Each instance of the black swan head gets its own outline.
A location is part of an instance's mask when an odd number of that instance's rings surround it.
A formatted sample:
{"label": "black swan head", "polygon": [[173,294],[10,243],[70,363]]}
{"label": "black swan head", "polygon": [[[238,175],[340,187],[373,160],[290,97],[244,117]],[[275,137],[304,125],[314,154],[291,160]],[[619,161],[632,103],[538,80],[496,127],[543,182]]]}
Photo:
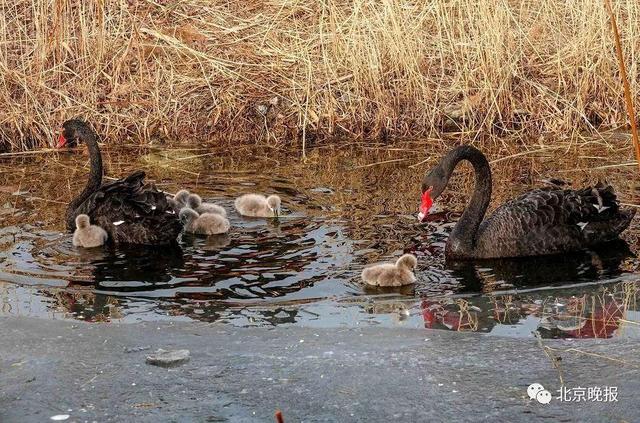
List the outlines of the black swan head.
{"label": "black swan head", "polygon": [[[468,160],[476,167],[483,167],[486,160],[480,151],[469,145],[462,145],[452,150],[423,178],[421,190],[422,194],[418,217],[419,221],[425,221],[434,202],[442,193],[447,188],[452,171],[460,160]],[[490,173],[487,166],[487,172],[489,172],[489,184],[490,182]],[[490,195],[490,184],[488,188]]]}
{"label": "black swan head", "polygon": [[422,191],[424,192],[429,191],[431,198],[435,200],[435,199],[439,197],[445,189],[449,181],[449,175],[446,175],[442,167],[438,165],[429,172],[424,178],[422,184]]}
{"label": "black swan head", "polygon": [[71,119],[64,122],[62,126],[62,130],[59,136],[56,148],[68,147],[71,148],[77,146],[80,140],[85,139],[94,133],[85,121],[78,119]]}

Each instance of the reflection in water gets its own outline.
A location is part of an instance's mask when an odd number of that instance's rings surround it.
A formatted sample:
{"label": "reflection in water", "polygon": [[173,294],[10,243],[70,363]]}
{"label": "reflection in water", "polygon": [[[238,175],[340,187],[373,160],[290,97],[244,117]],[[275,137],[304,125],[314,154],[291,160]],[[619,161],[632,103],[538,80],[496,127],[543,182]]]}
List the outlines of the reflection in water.
{"label": "reflection in water", "polygon": [[[369,154],[347,150],[310,158],[305,164],[279,157],[280,166],[265,176],[264,169],[273,169],[271,153],[252,156],[252,160],[205,155],[201,160],[192,152],[154,152],[138,163],[129,163],[130,156],[108,151],[105,155],[111,174],[123,174],[135,166],[143,166],[160,187],[170,192],[182,187],[201,193],[206,200],[218,202],[227,208],[232,226],[230,234],[206,238],[185,234],[174,248],[124,247],[87,250],[73,248],[70,235],[62,233],[61,210],[83,181],[82,155],[69,154],[47,163],[46,169],[67,177],[68,192],[57,193],[59,183],[42,178],[42,185],[7,197],[8,211],[0,217],[0,286],[0,315],[32,315],[100,321],[169,320],[189,319],[246,326],[298,324],[316,326],[375,324],[474,331],[513,336],[530,336],[534,329],[546,337],[590,337],[637,336],[638,317],[637,284],[631,281],[639,266],[625,242],[612,243],[596,250],[570,255],[527,259],[444,263],[443,248],[457,215],[446,211],[426,225],[418,225],[414,216],[420,176],[413,165],[419,165],[422,172],[428,168],[419,154],[412,163],[369,166],[394,159],[385,151]],[[359,272],[368,263],[392,259],[408,251],[419,256],[418,284],[398,289],[364,288],[359,282]],[[233,211],[233,198],[248,191],[276,193],[282,197],[286,215],[277,220],[242,218]],[[470,174],[463,171],[444,200],[455,210],[461,210],[465,186],[471,185]],[[18,163],[30,181],[42,173],[41,157]],[[508,184],[496,184],[497,202],[518,193]],[[634,228],[627,236],[633,246],[638,235]],[[187,169],[209,169],[206,175],[183,171]],[[625,179],[621,176],[616,187],[625,193]],[[411,158],[414,150],[401,150],[404,159]],[[7,186],[21,186],[22,180],[8,180]],[[544,161],[535,172],[544,173]],[[57,198],[46,197],[55,191]]]}
{"label": "reflection in water", "polygon": [[464,288],[458,292],[488,292],[507,287],[528,287],[547,286],[610,279],[620,275],[623,271],[622,265],[625,261],[634,257],[626,242],[619,240],[602,245],[595,249],[582,252],[544,257],[537,257],[510,259],[488,260],[477,262],[462,261],[458,262],[448,262],[447,266],[453,276],[464,282]]}
{"label": "reflection in water", "polygon": [[[183,268],[185,264],[182,248],[178,245],[157,247],[142,246],[136,247],[124,246],[117,249],[113,249],[97,254],[91,251],[83,251],[81,257],[83,261],[91,257],[87,262],[91,263],[92,271],[91,282],[97,290],[111,290],[125,293],[132,292],[159,289],[171,283],[173,278],[171,274],[173,269]],[[134,283],[138,281],[144,281],[144,283]]]}
{"label": "reflection in water", "polygon": [[[581,283],[610,280],[621,275],[634,256],[625,242],[619,240],[600,246],[596,249],[584,252],[558,256],[517,259],[488,260],[477,262],[452,262],[447,264],[452,276],[464,282],[458,293],[474,293],[483,292],[489,295],[479,297],[459,298],[426,297],[421,302],[421,309],[425,327],[461,331],[475,331],[492,332],[497,325],[508,326],[524,326],[523,321],[535,317],[536,326],[528,325],[530,330],[536,330],[544,337],[585,338],[610,338],[619,327],[620,320],[629,311],[635,311],[638,306],[636,295],[639,286],[633,282],[623,282],[603,289],[598,285],[591,289],[580,288],[577,295],[571,295]],[[558,285],[563,289],[554,290],[556,296],[548,297],[546,288]],[[515,293],[501,295],[500,290]]]}
{"label": "reflection in water", "polygon": [[461,331],[477,331],[504,334],[504,327],[528,326],[531,331],[537,331],[541,336],[549,338],[611,338],[617,331],[621,336],[624,329],[633,332],[632,336],[638,337],[637,306],[638,285],[636,282],[621,282],[601,289],[596,293],[585,294],[585,288],[562,290],[563,296],[554,297],[525,294],[493,295],[468,299],[459,299],[421,300],[421,312],[425,327]]}

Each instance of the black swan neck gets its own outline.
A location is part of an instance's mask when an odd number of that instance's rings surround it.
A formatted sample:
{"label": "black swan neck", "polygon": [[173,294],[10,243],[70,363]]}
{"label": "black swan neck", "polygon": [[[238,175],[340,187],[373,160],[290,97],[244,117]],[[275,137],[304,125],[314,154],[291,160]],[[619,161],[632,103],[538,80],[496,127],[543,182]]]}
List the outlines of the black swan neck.
{"label": "black swan neck", "polygon": [[441,162],[447,181],[460,161],[467,160],[473,165],[475,177],[475,186],[471,199],[451,234],[448,243],[453,254],[465,256],[470,255],[476,245],[478,230],[486,212],[491,198],[492,186],[491,172],[489,164],[485,156],[475,147],[465,145],[452,150]]}
{"label": "black swan neck", "polygon": [[70,202],[68,209],[68,221],[73,221],[75,218],[75,210],[93,193],[102,185],[103,169],[101,154],[97,140],[97,136],[94,131],[87,127],[78,135],[79,141],[85,143],[88,149],[90,161],[90,174],[86,185],[82,192]]}

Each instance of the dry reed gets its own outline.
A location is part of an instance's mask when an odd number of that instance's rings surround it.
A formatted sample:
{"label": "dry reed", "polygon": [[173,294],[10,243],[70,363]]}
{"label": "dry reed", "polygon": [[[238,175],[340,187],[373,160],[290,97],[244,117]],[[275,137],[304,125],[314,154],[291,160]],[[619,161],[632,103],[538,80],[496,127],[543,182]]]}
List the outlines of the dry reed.
{"label": "dry reed", "polygon": [[610,0],[605,0],[605,5],[611,20],[611,26],[615,41],[616,55],[618,61],[620,76],[622,80],[625,103],[627,110],[636,160],[639,167],[640,165],[640,142],[636,122],[636,118],[630,86],[629,85],[623,51],[616,19]]}
{"label": "dry reed", "polygon": [[[215,0],[18,0],[0,2],[0,143],[0,152],[51,147],[54,131],[64,119],[77,116],[88,118],[111,143],[138,142],[259,142],[276,145],[288,141],[302,146],[319,139],[336,138],[374,139],[435,134],[445,130],[460,131],[467,137],[519,132],[523,134],[560,133],[626,125],[623,97],[607,14],[601,0],[539,1],[480,0],[476,1],[326,0],[317,1],[277,0],[232,2]],[[640,80],[640,4],[635,0],[614,3],[632,92],[637,93]]]}

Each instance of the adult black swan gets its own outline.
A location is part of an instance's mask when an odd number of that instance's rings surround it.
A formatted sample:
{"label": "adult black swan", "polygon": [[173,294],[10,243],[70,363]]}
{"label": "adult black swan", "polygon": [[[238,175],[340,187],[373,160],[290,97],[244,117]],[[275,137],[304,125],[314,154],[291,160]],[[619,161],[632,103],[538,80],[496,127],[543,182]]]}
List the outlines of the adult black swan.
{"label": "adult black swan", "polygon": [[532,256],[562,253],[584,249],[598,244],[616,239],[629,225],[636,210],[620,209],[613,188],[602,184],[577,190],[563,189],[559,186],[532,190],[500,206],[487,218],[483,220],[490,201],[492,186],[490,166],[485,157],[479,150],[471,146],[463,145],[454,149],[444,156],[436,167],[426,175],[422,183],[422,201],[418,220],[423,221],[431,208],[434,199],[438,198],[444,190],[455,167],[461,160],[468,160],[475,170],[475,188],[470,201],[449,237],[445,249],[445,256],[454,259],[475,259]]}
{"label": "adult black swan", "polygon": [[91,168],[88,182],[84,190],[68,204],[65,217],[68,230],[73,231],[75,227],[75,217],[79,214],[89,215],[92,223],[102,227],[109,234],[109,241],[134,244],[159,245],[173,243],[183,228],[177,214],[170,205],[164,193],[160,192],[152,185],[144,184],[145,172],[136,171],[127,177],[110,183],[102,184],[103,171],[102,160],[96,133],[82,120],[68,120],[63,125],[63,130],[59,138],[57,147],[74,146],[79,142],[86,144],[89,152]]}

